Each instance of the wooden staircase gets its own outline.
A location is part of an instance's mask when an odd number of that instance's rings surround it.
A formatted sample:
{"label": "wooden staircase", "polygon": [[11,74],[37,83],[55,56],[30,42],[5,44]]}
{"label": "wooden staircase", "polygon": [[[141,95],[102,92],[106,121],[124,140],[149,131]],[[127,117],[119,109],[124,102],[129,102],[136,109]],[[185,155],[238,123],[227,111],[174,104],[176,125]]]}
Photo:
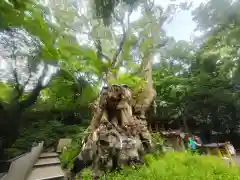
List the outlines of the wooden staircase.
{"label": "wooden staircase", "polygon": [[41,153],[37,161],[34,165],[27,179],[28,180],[64,180],[64,173],[61,167],[60,160],[57,153],[53,152],[45,152]]}
{"label": "wooden staircase", "polygon": [[[58,144],[57,151],[58,152],[44,152],[44,143],[43,141],[32,147],[29,151],[22,155],[14,158],[10,161],[8,162],[6,167],[2,168],[0,172],[0,180],[66,180],[64,171],[62,170],[60,161],[59,157],[59,153],[61,153],[63,149],[71,143],[71,139],[65,139],[67,138],[63,139],[60,139]],[[1,168],[3,166],[3,162],[0,161]],[[52,148],[51,151],[55,151]]]}

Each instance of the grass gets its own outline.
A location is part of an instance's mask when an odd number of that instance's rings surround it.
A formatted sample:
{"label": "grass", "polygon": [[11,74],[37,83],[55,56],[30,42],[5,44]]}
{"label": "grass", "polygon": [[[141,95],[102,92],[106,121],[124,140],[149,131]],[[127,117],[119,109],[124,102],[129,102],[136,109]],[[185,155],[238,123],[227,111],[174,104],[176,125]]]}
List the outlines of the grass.
{"label": "grass", "polygon": [[[101,179],[114,180],[240,180],[240,172],[239,168],[234,166],[230,167],[220,159],[216,157],[208,156],[193,155],[190,153],[180,152],[182,153],[173,152],[169,152],[164,155],[155,157],[153,155],[149,155],[145,157],[146,165],[137,168],[137,170],[132,168],[126,167],[122,171],[108,174]],[[83,180],[88,180],[92,179],[90,175],[92,173],[88,170],[82,173]]]}

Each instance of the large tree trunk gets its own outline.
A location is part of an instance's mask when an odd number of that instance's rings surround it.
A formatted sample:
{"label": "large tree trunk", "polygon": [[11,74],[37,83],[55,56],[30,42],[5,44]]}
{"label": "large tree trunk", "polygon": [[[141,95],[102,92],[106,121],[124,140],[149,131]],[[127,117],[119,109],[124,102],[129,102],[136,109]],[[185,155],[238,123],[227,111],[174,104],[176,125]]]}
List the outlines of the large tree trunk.
{"label": "large tree trunk", "polygon": [[133,100],[137,100],[133,103],[135,104],[134,108],[134,112],[137,113],[139,112],[141,116],[142,119],[146,119],[145,114],[145,113],[151,105],[153,101],[156,96],[156,92],[153,86],[152,75],[152,71],[153,55],[151,54],[143,58],[141,66],[141,73],[143,77],[146,82],[142,89],[138,92],[138,96]]}

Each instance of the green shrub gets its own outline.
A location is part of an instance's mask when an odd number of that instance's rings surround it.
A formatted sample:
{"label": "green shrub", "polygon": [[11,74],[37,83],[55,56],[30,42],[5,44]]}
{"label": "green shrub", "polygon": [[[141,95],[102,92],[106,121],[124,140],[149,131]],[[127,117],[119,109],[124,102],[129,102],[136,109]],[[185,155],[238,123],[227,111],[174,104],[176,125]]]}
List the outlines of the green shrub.
{"label": "green shrub", "polygon": [[159,134],[161,133],[151,133],[152,139],[153,145],[154,143],[154,148],[153,150],[155,153],[156,154],[162,153],[163,152],[163,148],[165,139]]}
{"label": "green shrub", "polygon": [[13,147],[6,149],[7,153],[6,154],[10,157],[14,157],[30,150],[32,146],[33,143],[36,142],[44,141],[44,146],[47,147],[51,146],[56,147],[59,139],[62,138],[71,138],[76,139],[78,138],[78,134],[84,130],[83,128],[79,127],[79,125],[65,125],[59,121],[55,120],[51,120],[47,121],[44,120],[40,121],[36,121],[26,127],[21,129],[20,134],[20,135],[16,140],[12,146]]}
{"label": "green shrub", "polygon": [[82,145],[82,139],[85,135],[84,133],[85,129],[83,128],[79,129],[78,128],[78,133],[74,136],[72,137],[72,141],[71,145],[64,150],[63,151],[60,156],[61,164],[63,168],[68,168],[66,169],[72,168],[73,164],[73,161],[76,156],[80,153]]}
{"label": "green shrub", "polygon": [[[146,165],[142,166],[136,170],[128,167],[124,168],[122,171],[108,174],[102,179],[115,180],[161,180],[222,180],[240,180],[240,170],[236,167],[230,167],[220,159],[216,157],[208,156],[193,155],[190,153],[180,152],[182,153],[173,152],[169,152],[164,155],[156,157],[149,155],[145,156]],[[85,175],[84,179],[90,179],[90,176]]]}
{"label": "green shrub", "polygon": [[70,146],[65,149],[61,154],[60,157],[61,165],[65,170],[65,168],[68,169],[72,168],[73,164],[73,161],[76,156],[77,156],[81,149],[81,139],[77,140],[73,140],[73,141]]}
{"label": "green shrub", "polygon": [[78,133],[74,136],[72,137],[72,141],[71,145],[64,150],[63,151],[60,156],[61,165],[64,169],[67,168],[67,169],[72,168],[73,164],[73,162],[74,158],[78,155],[81,150],[82,144],[82,139],[85,135],[84,133],[85,129],[84,128],[80,128],[79,130],[78,128]]}

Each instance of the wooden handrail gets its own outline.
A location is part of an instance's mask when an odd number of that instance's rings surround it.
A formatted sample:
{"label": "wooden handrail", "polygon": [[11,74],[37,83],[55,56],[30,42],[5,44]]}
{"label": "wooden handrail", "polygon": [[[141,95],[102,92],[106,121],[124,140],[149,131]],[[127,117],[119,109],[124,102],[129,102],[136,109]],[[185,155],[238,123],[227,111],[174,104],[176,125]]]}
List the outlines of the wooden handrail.
{"label": "wooden handrail", "polygon": [[15,161],[20,158],[24,156],[30,152],[30,151],[27,152],[22,154],[6,161],[11,162]]}
{"label": "wooden handrail", "polygon": [[[38,144],[38,145],[32,148],[30,152],[23,154],[14,158],[7,162],[11,165],[10,166],[7,173],[7,179],[9,180],[16,179],[21,180],[25,180],[34,164],[39,156],[42,150],[43,146],[43,142],[39,143]],[[23,165],[24,163],[24,167]]]}

